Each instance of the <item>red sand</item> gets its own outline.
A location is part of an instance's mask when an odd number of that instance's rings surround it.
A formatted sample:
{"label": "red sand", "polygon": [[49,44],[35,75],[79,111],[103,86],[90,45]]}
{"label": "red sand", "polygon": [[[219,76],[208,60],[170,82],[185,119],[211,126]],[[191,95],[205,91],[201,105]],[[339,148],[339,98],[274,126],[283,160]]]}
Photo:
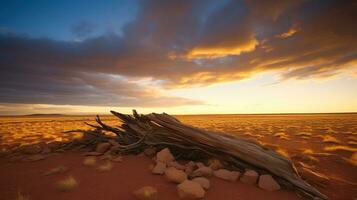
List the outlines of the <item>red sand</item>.
{"label": "red sand", "polygon": [[[154,175],[150,173],[149,166],[152,162],[149,158],[141,156],[125,156],[122,163],[114,163],[113,169],[108,172],[98,172],[95,168],[83,166],[82,162],[84,158],[80,153],[67,153],[50,157],[42,161],[22,163],[24,162],[10,163],[4,159],[0,159],[0,200],[14,200],[19,189],[24,194],[29,195],[31,200],[77,200],[81,199],[90,200],[112,200],[116,199],[127,200],[135,199],[132,193],[135,190],[147,185],[157,187],[161,200],[172,200],[179,199],[176,190],[176,185],[167,181],[163,176]],[[219,199],[226,200],[298,200],[299,198],[291,191],[284,190],[273,192],[264,191],[255,186],[246,185],[239,182],[232,183],[211,177],[211,187],[206,193],[205,200],[215,200]],[[67,192],[61,192],[57,190],[54,185],[57,181],[66,177],[70,174],[79,181],[79,186],[71,191]],[[70,169],[67,173],[44,176],[42,174],[52,168],[60,166],[63,165]]]}

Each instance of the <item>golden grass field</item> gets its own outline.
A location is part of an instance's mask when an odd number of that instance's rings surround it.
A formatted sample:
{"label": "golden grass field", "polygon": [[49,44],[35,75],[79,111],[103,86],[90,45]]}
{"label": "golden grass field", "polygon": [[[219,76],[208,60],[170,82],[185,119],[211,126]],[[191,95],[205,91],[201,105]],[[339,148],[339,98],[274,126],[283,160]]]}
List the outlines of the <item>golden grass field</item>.
{"label": "golden grass field", "polygon": [[[336,195],[348,194],[348,196],[357,197],[357,177],[357,114],[307,114],[305,115],[195,115],[177,116],[178,119],[186,123],[203,128],[224,132],[235,135],[249,138],[277,151],[282,154],[292,159],[298,169],[307,169],[316,173],[322,178],[314,184],[319,185],[321,190],[333,190]],[[58,116],[56,117],[0,117],[0,140],[1,148],[13,145],[36,143],[40,141],[48,142],[56,140],[59,141],[66,141],[80,136],[80,134],[65,134],[61,132],[76,129],[86,129],[90,128],[84,122],[94,123],[94,116]],[[101,120],[111,125],[117,124],[118,120],[112,116],[103,116]],[[328,182],[321,185],[320,181]]]}

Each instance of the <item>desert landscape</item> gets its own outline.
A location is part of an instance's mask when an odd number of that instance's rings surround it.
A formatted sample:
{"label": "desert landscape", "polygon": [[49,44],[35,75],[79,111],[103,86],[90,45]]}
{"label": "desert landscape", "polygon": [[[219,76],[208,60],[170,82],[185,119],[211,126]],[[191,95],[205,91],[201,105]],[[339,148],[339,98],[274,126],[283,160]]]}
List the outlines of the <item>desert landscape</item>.
{"label": "desert landscape", "polygon": [[[238,136],[246,137],[276,151],[292,160],[301,176],[331,199],[352,199],[356,197],[356,185],[357,175],[356,171],[357,143],[357,114],[301,114],[299,115],[189,115],[175,116],[180,120],[185,123],[202,128],[219,131]],[[89,199],[110,199],[112,195],[128,199],[135,198],[132,194],[134,190],[146,185],[153,185],[158,188],[163,199],[176,199],[175,186],[162,178],[151,174],[149,167],[152,161],[144,156],[123,156],[121,162],[113,162],[106,173],[83,165],[85,158],[80,152],[67,151],[38,161],[23,162],[26,156],[17,159],[13,157],[1,159],[1,191],[3,199],[13,199],[19,191],[36,199],[57,198],[75,199],[81,197]],[[1,117],[1,147],[2,151],[21,145],[35,144],[41,142],[50,143],[56,141],[65,142],[81,138],[81,133],[67,134],[63,132],[78,129],[90,129],[84,122],[93,123],[94,116],[44,116],[40,117],[26,116],[22,117]],[[252,186],[239,183],[232,183],[211,178],[211,188],[207,191],[206,199],[215,199],[219,196],[226,195],[224,199],[237,199],[241,194],[243,199],[295,199],[299,198],[291,191],[267,192]],[[63,192],[56,190],[55,184],[59,179],[74,176],[78,182],[78,187],[69,192]],[[71,170],[52,176],[42,176],[46,171],[63,165]],[[102,121],[109,125],[118,125],[118,120],[112,116],[103,116]],[[124,177],[131,180],[124,184],[115,181]],[[228,193],[222,193],[219,188],[230,188]],[[99,164],[106,165],[104,161],[98,160]],[[90,190],[100,194],[92,195]],[[101,180],[103,184],[95,184]],[[117,187],[123,188],[116,192]],[[29,182],[28,178],[34,181]]]}
{"label": "desert landscape", "polygon": [[222,200],[357,200],[357,0],[99,0],[0,0],[0,200],[182,200],[187,199]]}

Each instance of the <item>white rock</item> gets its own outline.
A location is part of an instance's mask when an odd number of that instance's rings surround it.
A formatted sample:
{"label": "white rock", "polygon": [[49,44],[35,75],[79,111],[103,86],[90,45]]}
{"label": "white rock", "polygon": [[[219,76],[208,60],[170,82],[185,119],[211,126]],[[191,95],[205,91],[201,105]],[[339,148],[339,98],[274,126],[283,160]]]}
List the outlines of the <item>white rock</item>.
{"label": "white rock", "polygon": [[175,161],[171,161],[173,162],[170,162],[166,165],[169,167],[175,167],[177,169],[181,170],[185,170],[186,167],[183,165],[182,165]]}
{"label": "white rock", "polygon": [[269,191],[275,191],[280,189],[280,185],[274,180],[272,176],[267,174],[268,175],[261,175],[259,178],[258,186],[262,189]]}
{"label": "white rock", "polygon": [[204,167],[200,167],[194,171],[193,170],[192,176],[195,177],[201,176],[210,177],[212,174],[212,169],[210,167],[202,166]]}
{"label": "white rock", "polygon": [[215,176],[222,179],[229,181],[232,181],[233,182],[237,180],[240,175],[240,172],[236,171],[231,171],[224,169],[220,169],[218,170],[217,170],[213,172],[214,176]]}
{"label": "white rock", "polygon": [[207,190],[208,189],[210,188],[210,181],[206,178],[202,177],[198,177],[191,180],[194,182],[196,182],[200,184],[201,186],[202,187]]}
{"label": "white rock", "polygon": [[101,153],[105,153],[111,146],[111,144],[106,142],[105,143],[101,143],[97,144],[96,148],[96,152]]}
{"label": "white rock", "polygon": [[142,200],[158,200],[159,197],[157,189],[153,187],[149,186],[145,186],[133,192],[134,195],[137,199]]}
{"label": "white rock", "polygon": [[153,169],[152,168],[152,172],[153,174],[157,174],[161,175],[165,173],[166,168],[166,164],[162,162],[157,162]]}
{"label": "white rock", "polygon": [[156,154],[156,160],[167,164],[168,163],[174,160],[175,159],[174,156],[173,156],[168,148],[166,148],[162,150]]}
{"label": "white rock", "polygon": [[199,199],[204,197],[205,193],[204,189],[203,189],[199,183],[188,180],[185,180],[185,181],[178,185],[177,188],[178,194],[180,198]]}
{"label": "white rock", "polygon": [[242,175],[241,179],[240,177],[241,182],[248,184],[255,184],[257,182],[258,176],[259,176],[257,172],[253,170],[248,170]]}
{"label": "white rock", "polygon": [[165,170],[165,177],[171,182],[177,183],[181,183],[187,179],[187,175],[184,171],[180,170],[177,169],[173,167],[170,167]]}

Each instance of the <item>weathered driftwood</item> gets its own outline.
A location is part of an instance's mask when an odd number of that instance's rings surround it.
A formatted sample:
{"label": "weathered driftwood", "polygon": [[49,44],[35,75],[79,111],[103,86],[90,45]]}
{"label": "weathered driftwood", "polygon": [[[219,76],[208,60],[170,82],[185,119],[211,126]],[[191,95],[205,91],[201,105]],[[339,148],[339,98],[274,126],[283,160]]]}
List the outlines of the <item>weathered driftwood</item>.
{"label": "weathered driftwood", "polygon": [[[106,141],[114,138],[118,144],[111,150],[122,153],[139,152],[148,147],[168,147],[173,150],[176,156],[191,157],[200,157],[204,156],[217,158],[224,162],[229,167],[238,169],[249,168],[253,168],[259,171],[267,172],[273,174],[281,184],[296,191],[306,197],[313,198],[327,199],[327,197],[300,178],[292,162],[287,158],[270,149],[264,147],[256,143],[246,139],[225,134],[201,129],[184,124],[177,119],[165,113],[161,114],[154,113],[146,115],[140,115],[134,110],[132,115],[127,115],[111,111],[112,114],[119,118],[122,123],[117,127],[108,126],[102,122],[98,115],[96,120],[98,125],[87,124],[96,129],[89,131],[81,131],[93,138],[86,144],[92,144],[96,141]],[[103,132],[110,132],[115,134],[115,137],[108,136]]]}

